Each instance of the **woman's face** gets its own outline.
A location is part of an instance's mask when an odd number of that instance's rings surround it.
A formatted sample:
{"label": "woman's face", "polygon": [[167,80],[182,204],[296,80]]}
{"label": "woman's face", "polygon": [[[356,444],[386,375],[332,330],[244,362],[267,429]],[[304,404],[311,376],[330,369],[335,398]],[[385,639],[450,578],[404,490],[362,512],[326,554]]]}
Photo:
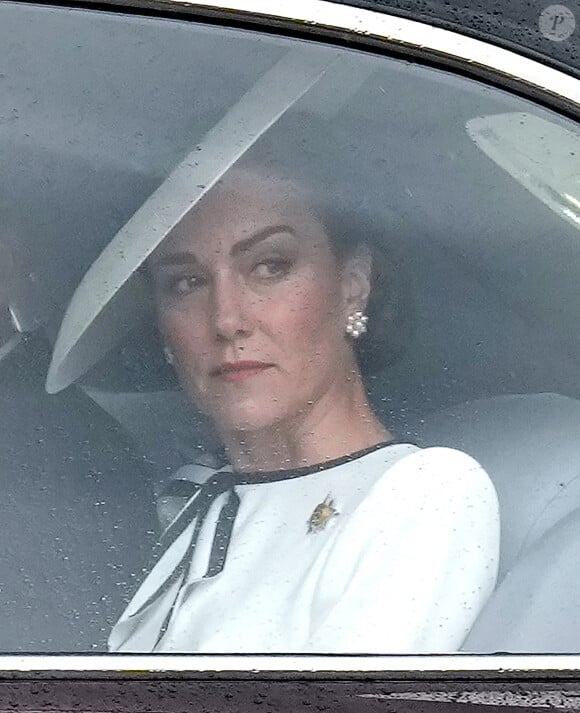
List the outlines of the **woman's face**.
{"label": "woman's face", "polygon": [[224,179],[157,250],[150,262],[160,329],[173,357],[182,386],[222,432],[262,429],[298,417],[314,407],[322,398],[346,386],[356,367],[351,344],[345,335],[346,318],[353,310],[363,308],[368,294],[368,271],[354,259],[340,263],[321,224],[311,213],[296,186],[286,181],[237,172]]}

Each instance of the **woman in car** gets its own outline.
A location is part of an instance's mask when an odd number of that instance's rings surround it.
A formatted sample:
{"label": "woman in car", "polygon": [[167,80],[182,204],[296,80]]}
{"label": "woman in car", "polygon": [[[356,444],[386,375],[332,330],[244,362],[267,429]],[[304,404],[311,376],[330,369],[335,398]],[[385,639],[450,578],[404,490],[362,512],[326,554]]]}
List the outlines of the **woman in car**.
{"label": "woman in car", "polygon": [[314,190],[257,165],[230,171],[172,231],[149,259],[146,266],[167,358],[177,373],[182,388],[213,424],[227,460],[223,467],[197,478],[187,466],[178,473],[179,482],[198,479],[184,507],[164,534],[164,550],[110,636],[110,649],[123,652],[386,653],[457,651],[494,586],[498,554],[498,509],[494,488],[482,468],[464,453],[446,448],[422,448],[397,440],[372,411],[362,378],[387,363],[406,315],[395,289],[396,272],[380,245],[385,235],[375,237],[360,216],[357,232],[348,231],[344,218],[327,210]]}

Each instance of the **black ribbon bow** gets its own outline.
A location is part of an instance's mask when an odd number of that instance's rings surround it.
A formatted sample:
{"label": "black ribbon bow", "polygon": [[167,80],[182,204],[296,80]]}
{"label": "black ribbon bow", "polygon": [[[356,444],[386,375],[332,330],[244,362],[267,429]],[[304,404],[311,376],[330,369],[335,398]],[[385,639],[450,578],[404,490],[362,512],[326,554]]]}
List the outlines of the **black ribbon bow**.
{"label": "black ribbon bow", "polygon": [[194,522],[191,538],[184,554],[171,574],[129,618],[137,617],[141,614],[164,594],[179,580],[181,581],[168,612],[159,631],[154,649],[158,645],[168,629],[180,596],[189,579],[195,550],[200,533],[208,513],[215,499],[227,492],[228,497],[219,514],[207,569],[203,579],[215,576],[223,570],[236,516],[239,508],[240,500],[235,488],[238,479],[234,473],[227,471],[219,471],[201,485],[183,480],[172,481],[164,494],[181,497],[188,496],[188,500],[182,511],[162,535],[155,560],[168,550],[181,534]]}

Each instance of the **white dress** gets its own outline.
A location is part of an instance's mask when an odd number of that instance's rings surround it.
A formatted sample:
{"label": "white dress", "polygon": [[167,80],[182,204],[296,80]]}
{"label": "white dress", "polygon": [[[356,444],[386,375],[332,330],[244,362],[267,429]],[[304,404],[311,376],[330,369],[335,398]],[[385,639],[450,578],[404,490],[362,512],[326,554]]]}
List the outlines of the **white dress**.
{"label": "white dress", "polygon": [[[185,511],[168,532],[169,544],[110,634],[110,650],[119,652],[240,653],[368,653],[432,653],[457,651],[493,589],[496,578],[499,551],[499,516],[496,492],[484,470],[465,453],[442,447],[420,449],[414,445],[397,443],[379,446],[320,466],[251,476],[220,472],[195,493]],[[192,477],[187,465],[177,476],[186,480]]]}

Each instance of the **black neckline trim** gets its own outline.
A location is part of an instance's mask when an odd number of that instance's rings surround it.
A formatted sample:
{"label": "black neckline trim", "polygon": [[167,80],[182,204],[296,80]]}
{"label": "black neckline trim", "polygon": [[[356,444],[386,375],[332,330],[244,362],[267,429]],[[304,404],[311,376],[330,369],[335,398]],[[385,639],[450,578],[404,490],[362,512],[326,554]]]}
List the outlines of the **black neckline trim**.
{"label": "black neckline trim", "polygon": [[274,482],[293,479],[324,471],[358,459],[378,450],[395,445],[417,445],[409,441],[397,439],[393,439],[388,441],[383,441],[369,447],[334,459],[311,465],[295,469],[283,469],[266,472],[259,471],[245,472],[233,471],[234,480],[236,485],[249,485]]}

